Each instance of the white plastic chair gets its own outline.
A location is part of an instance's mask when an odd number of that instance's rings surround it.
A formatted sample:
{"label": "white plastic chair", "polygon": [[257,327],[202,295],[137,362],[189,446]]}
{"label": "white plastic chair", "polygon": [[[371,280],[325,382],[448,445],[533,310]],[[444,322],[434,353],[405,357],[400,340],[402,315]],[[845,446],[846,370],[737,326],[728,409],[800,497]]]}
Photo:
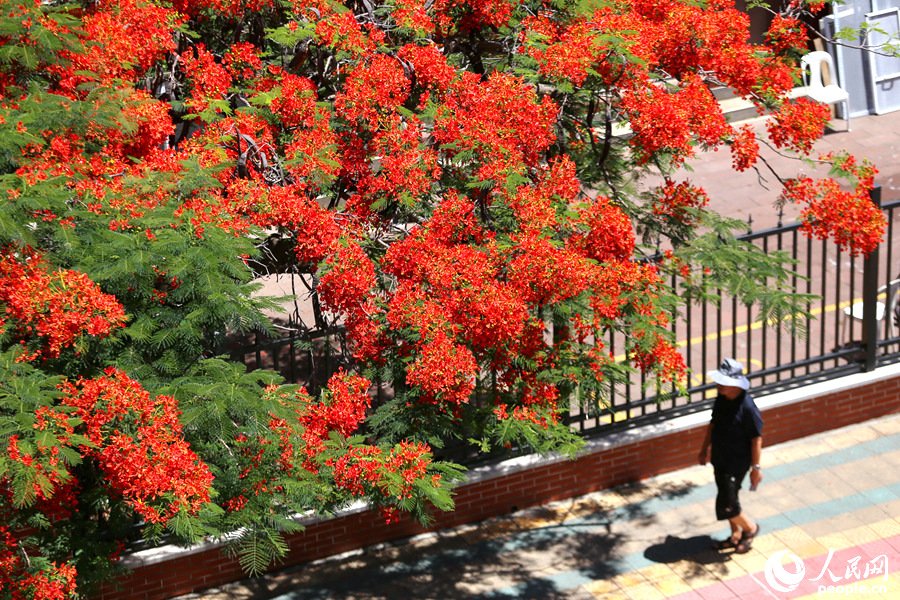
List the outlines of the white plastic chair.
{"label": "white plastic chair", "polygon": [[[876,320],[879,324],[887,317],[887,339],[892,339],[897,336],[900,317],[898,301],[900,297],[900,279],[896,279],[877,289],[878,297],[884,299],[876,301]],[[864,305],[863,301],[858,301],[849,306],[844,308],[843,312],[845,316],[845,331],[850,319],[862,321]],[[842,338],[846,335],[844,331]]]}
{"label": "white plastic chair", "polygon": [[828,52],[822,51],[815,51],[804,55],[801,59],[801,65],[803,72],[803,84],[808,87],[808,96],[817,101],[829,105],[844,102],[844,116],[847,122],[847,131],[850,131],[849,93],[833,82],[825,86],[822,69],[822,64],[826,64],[831,78],[836,78],[836,72],[832,58]]}

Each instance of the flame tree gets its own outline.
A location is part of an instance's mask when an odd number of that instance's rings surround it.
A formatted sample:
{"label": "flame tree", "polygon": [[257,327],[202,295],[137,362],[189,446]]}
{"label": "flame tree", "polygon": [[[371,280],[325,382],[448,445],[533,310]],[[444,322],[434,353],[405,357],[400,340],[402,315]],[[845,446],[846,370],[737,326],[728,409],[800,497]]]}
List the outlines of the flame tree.
{"label": "flame tree", "polygon": [[[640,371],[661,382],[681,382],[685,369],[666,328],[680,301],[645,256],[645,242],[662,238],[671,251],[666,263],[703,297],[705,280],[760,303],[765,317],[790,319],[802,306],[789,292],[766,289],[766,277],[785,282],[784,260],[736,243],[728,221],[706,210],[707,196],[678,170],[697,149],[729,147],[737,170],[755,168],[760,142],[806,156],[828,118],[827,108],[788,97],[806,41],[800,16],[823,9],[823,3],[792,0],[774,20],[765,46],[747,44],[748,19],[727,0],[519,0],[348,2],[321,0],[135,0],[79,2],[3,1],[0,28],[0,523],[0,599],[65,598],[113,576],[118,553],[135,537],[189,541],[241,531],[230,543],[250,572],[259,572],[286,551],[282,533],[296,529],[296,514],[325,514],[360,498],[393,517],[402,510],[427,522],[431,510],[452,510],[450,490],[461,469],[434,457],[434,450],[457,438],[484,449],[508,446],[573,453],[580,441],[559,420],[575,397],[600,406],[610,387]],[[271,330],[252,279],[271,272],[298,274],[308,281],[315,322],[296,327],[325,329],[345,352],[343,366],[316,395],[218,356],[227,333]],[[864,254],[879,242],[884,218],[866,200],[875,168],[843,154],[822,158],[851,184],[803,178],[785,180],[783,200],[802,203],[806,231]],[[710,83],[726,85],[773,114],[765,141],[727,123],[709,90]],[[628,361],[616,361],[601,341],[611,329],[628,333]],[[369,390],[374,379],[394,382],[392,399],[372,407]],[[664,184],[641,192],[640,174],[662,172]],[[628,125],[631,136],[613,136],[618,125]]]}

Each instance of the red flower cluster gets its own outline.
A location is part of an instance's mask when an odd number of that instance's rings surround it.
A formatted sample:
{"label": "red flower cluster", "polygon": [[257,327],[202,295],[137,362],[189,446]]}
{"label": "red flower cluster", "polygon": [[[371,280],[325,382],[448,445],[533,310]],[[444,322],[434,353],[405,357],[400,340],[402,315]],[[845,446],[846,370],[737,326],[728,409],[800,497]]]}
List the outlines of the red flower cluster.
{"label": "red flower cluster", "polygon": [[76,571],[74,566],[66,563],[53,565],[51,569],[35,572],[28,568],[28,557],[22,550],[7,526],[0,524],[0,590],[11,600],[67,600],[76,597]]}
{"label": "red flower cluster", "polygon": [[172,397],[158,396],[154,398],[134,380],[110,367],[104,376],[75,383],[67,382],[62,386],[64,404],[75,408],[75,415],[84,421],[85,434],[92,445],[81,447],[81,452],[95,460],[104,473],[108,484],[150,522],[165,522],[182,510],[194,515],[209,498],[209,492],[213,477],[209,470],[189,447],[182,436],[177,403]]}
{"label": "red flower cluster", "polygon": [[778,148],[788,148],[807,155],[812,149],[813,143],[821,137],[830,117],[830,110],[827,105],[820,104],[807,98],[800,98],[794,101],[786,101],[766,125],[770,138]]}
{"label": "red flower cluster", "polygon": [[845,190],[833,179],[814,180],[810,178],[793,179],[786,182],[782,196],[785,200],[805,205],[801,214],[802,230],[819,239],[833,238],[835,243],[842,249],[848,249],[853,256],[869,254],[881,241],[886,225],[884,213],[870,201],[869,191],[874,187],[874,177],[877,171],[868,161],[857,163],[855,158],[847,154],[836,155],[831,154],[820,158],[832,164],[837,173],[855,180],[856,184],[852,191]]}
{"label": "red flower cluster", "polygon": [[24,360],[32,360],[39,357],[50,358],[58,357],[63,349],[77,344],[82,336],[105,337],[115,328],[123,326],[126,319],[121,306],[113,296],[104,293],[82,273],[52,270],[35,250],[27,249],[19,251],[7,247],[0,258],[0,302],[5,308],[5,315],[0,318],[0,327],[8,328],[14,337],[19,338],[26,352],[20,357]]}
{"label": "red flower cluster", "polygon": [[225,67],[215,60],[214,56],[207,51],[204,44],[199,44],[193,48],[193,53],[182,55],[181,60],[185,72],[192,82],[192,90],[191,97],[185,104],[198,113],[210,109],[210,103],[218,101],[220,107],[221,100],[232,84],[232,76]]}
{"label": "red flower cluster", "polygon": [[766,39],[776,53],[786,53],[790,51],[802,51],[806,49],[808,38],[805,31],[805,25],[801,22],[795,19],[785,18],[780,15],[775,15],[770,26]]}
{"label": "red flower cluster", "polygon": [[655,189],[655,201],[653,206],[654,214],[665,215],[688,225],[696,225],[698,217],[695,213],[708,205],[709,199],[704,190],[694,186],[688,181],[677,183],[667,179],[665,184]]}

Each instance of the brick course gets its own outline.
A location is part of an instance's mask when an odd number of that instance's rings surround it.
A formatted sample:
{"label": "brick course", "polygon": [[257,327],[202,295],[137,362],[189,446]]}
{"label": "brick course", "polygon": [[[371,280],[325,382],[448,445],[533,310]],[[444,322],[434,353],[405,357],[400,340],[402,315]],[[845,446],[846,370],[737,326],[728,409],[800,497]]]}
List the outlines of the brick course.
{"label": "brick course", "polygon": [[[572,461],[555,460],[517,469],[502,475],[488,476],[457,488],[456,511],[440,515],[433,529],[444,529],[482,520],[546,502],[572,497],[694,465],[705,431],[704,422],[697,422],[692,426],[667,433],[655,434],[601,448]],[[761,408],[765,422],[764,437],[766,446],[883,416],[900,411],[900,374],[795,402]],[[98,596],[100,600],[160,600],[224,584],[243,577],[236,559],[227,557],[217,546],[140,566],[116,588],[110,587]],[[291,551],[279,568],[295,565],[369,545],[396,540],[425,532],[419,525],[407,519],[388,526],[376,512],[357,511],[330,519],[310,523],[303,532],[290,536]]]}

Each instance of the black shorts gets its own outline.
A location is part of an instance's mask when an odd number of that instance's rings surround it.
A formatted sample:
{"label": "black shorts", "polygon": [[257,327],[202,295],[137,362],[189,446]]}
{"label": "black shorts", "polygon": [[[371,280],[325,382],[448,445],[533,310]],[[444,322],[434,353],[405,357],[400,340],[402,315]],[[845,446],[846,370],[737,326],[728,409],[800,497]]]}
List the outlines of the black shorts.
{"label": "black shorts", "polygon": [[739,491],[746,472],[735,474],[737,473],[715,470],[715,479],[717,490],[717,494],[715,506],[716,510],[716,516],[718,520],[726,520],[741,514],[741,508],[738,496]]}

